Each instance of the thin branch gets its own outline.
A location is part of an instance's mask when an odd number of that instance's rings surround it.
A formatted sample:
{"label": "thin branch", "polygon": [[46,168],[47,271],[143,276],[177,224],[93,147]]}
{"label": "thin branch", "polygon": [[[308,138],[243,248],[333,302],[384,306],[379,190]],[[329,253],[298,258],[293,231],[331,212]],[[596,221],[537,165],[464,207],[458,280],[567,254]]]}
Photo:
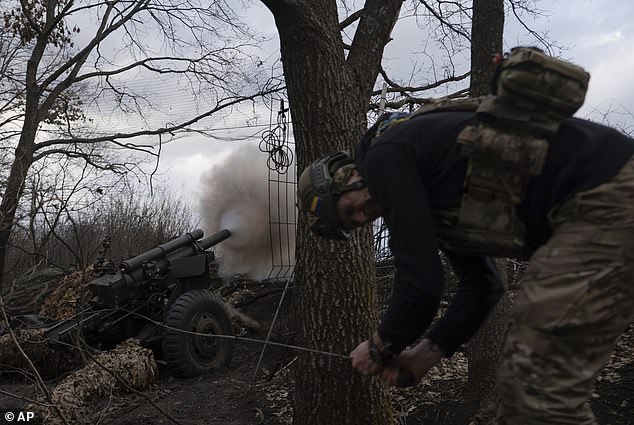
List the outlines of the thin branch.
{"label": "thin branch", "polygon": [[349,16],[340,23],[340,30],[342,30],[349,26],[356,21],[362,17],[365,11],[365,9],[360,9]]}
{"label": "thin branch", "polygon": [[[458,76],[453,76],[422,86],[415,87],[411,86],[401,86],[395,83],[389,79],[387,75],[382,68],[380,72],[384,79],[390,86],[387,91],[390,92],[398,92],[402,93],[407,92],[416,92],[428,90],[435,88],[447,83],[460,81],[466,79],[470,75],[470,71]],[[372,95],[379,95],[381,92],[381,90],[376,90],[372,92]]]}
{"label": "thin branch", "polygon": [[[143,67],[149,70],[160,74],[175,73],[183,73],[192,72],[189,68],[182,70],[178,70],[167,68],[159,68],[149,65],[153,62],[169,61],[172,62],[185,62],[189,64],[194,64],[199,63],[211,56],[211,52],[198,58],[181,58],[173,56],[165,56],[149,57],[109,71],[101,71],[88,73],[77,76],[72,82],[75,83],[88,79],[96,77],[106,77],[124,73],[138,67]],[[215,78],[219,78],[221,77],[211,74]]]}
{"label": "thin branch", "polygon": [[0,394],[15,398],[19,400],[25,401],[31,404],[35,404],[40,406],[49,408],[54,407],[53,405],[36,400],[26,397],[17,395],[4,390],[0,390]]}
{"label": "thin branch", "polygon": [[[385,107],[397,110],[402,108],[407,105],[413,106],[416,105],[421,105],[435,101],[438,101],[438,98],[430,98],[432,97],[423,98],[411,97],[409,96],[397,101],[387,102],[385,103]],[[462,98],[469,94],[468,93],[469,89],[465,88],[457,91],[449,95],[443,97],[443,99],[451,99]],[[369,108],[371,110],[379,110],[379,103],[370,103]]]}
{"label": "thin branch", "polygon": [[[173,126],[161,128],[154,130],[147,130],[130,133],[119,133],[112,135],[94,138],[58,139],[41,142],[36,144],[35,149],[36,151],[46,147],[63,144],[76,143],[88,144],[106,142],[113,142],[117,139],[130,139],[142,136],[150,136],[176,132],[182,130],[195,123],[205,118],[210,116],[219,111],[248,100],[252,100],[256,98],[278,92],[284,89],[283,87],[276,87],[247,96],[239,97],[233,99],[223,104],[219,104],[214,108],[187,121]],[[132,148],[132,145],[126,145],[127,148]],[[44,155],[40,154],[37,159]]]}
{"label": "thin branch", "polygon": [[451,23],[444,19],[442,15],[436,11],[424,0],[420,0],[420,3],[437,19],[441,22],[441,24],[447,27],[452,31],[460,35],[469,41],[471,41],[471,36],[466,33]]}
{"label": "thin branch", "polygon": [[552,49],[552,44],[547,41],[545,37],[530,28],[523,20],[519,15],[517,9],[517,5],[515,1],[510,1],[510,3],[513,14],[517,20],[531,35],[537,39],[540,44],[546,49],[549,55],[554,56]]}
{"label": "thin branch", "polygon": [[[115,23],[108,24],[108,19],[114,7],[115,2],[108,2],[106,10],[102,18],[101,23],[95,34],[94,38],[79,52],[61,66],[42,83],[42,87],[46,87],[51,84],[70,69],[73,68],[70,76],[66,78],[57,86],[60,92],[69,85],[87,58],[90,52],[103,41],[106,37],[119,28],[132,18],[134,14],[140,10],[141,4],[131,11],[126,17]],[[143,3],[147,3],[149,0],[143,0]]]}

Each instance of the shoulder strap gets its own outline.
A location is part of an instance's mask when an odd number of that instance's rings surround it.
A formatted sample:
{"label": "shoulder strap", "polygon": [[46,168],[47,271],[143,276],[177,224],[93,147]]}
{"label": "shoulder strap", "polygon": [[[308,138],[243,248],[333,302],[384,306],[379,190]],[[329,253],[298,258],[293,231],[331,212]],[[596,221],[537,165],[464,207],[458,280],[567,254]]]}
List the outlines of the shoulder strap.
{"label": "shoulder strap", "polygon": [[432,99],[420,107],[411,114],[412,117],[429,113],[434,112],[459,111],[476,111],[478,107],[484,98],[485,97],[478,97],[474,98],[448,99],[446,98]]}
{"label": "shoulder strap", "polygon": [[389,128],[395,125],[409,120],[418,116],[435,112],[460,111],[471,111],[475,112],[484,98],[480,98],[449,99],[445,98],[433,99],[421,106],[411,113],[398,112],[383,114],[377,122],[376,132],[374,134],[370,143],[373,144],[377,137]]}

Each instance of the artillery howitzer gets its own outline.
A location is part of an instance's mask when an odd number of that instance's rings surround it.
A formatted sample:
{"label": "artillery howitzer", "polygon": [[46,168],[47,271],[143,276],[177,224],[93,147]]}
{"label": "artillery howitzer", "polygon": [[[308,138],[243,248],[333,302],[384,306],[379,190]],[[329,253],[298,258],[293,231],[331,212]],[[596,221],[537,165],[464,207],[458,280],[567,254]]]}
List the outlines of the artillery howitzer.
{"label": "artillery howitzer", "polygon": [[193,376],[226,366],[231,359],[234,342],[231,338],[206,337],[199,334],[233,335],[233,328],[228,311],[223,301],[209,290],[212,283],[209,267],[214,255],[208,249],[230,237],[231,233],[227,229],[203,238],[203,231],[198,229],[123,262],[117,268],[110,262],[100,261],[95,266],[96,278],[85,285],[91,299],[87,306],[73,317],[56,323],[46,331],[46,335],[53,347],[62,349],[74,343],[77,335],[81,334],[82,339],[90,346],[107,349],[130,337],[138,339],[143,346],[150,348],[161,354],[174,375],[182,377]]}

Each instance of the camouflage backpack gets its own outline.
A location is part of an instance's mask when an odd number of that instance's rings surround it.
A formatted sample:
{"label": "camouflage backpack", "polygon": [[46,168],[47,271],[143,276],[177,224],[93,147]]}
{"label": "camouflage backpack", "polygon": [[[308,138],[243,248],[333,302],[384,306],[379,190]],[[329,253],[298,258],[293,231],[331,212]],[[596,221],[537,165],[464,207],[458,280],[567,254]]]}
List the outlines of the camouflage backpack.
{"label": "camouflage backpack", "polygon": [[541,173],[548,150],[547,137],[555,134],[564,120],[572,116],[583,103],[590,75],[579,66],[549,56],[534,48],[519,47],[514,49],[500,62],[492,94],[479,98],[431,103],[406,116],[396,116],[394,120],[388,120],[377,129],[377,135],[393,124],[418,115],[438,111],[471,110],[477,113],[478,124],[468,126],[461,131],[456,140],[462,147],[463,154],[469,159],[460,209],[434,211],[437,233],[442,245],[455,252],[496,256],[525,256],[525,227],[517,216],[516,207],[524,198],[529,179]]}

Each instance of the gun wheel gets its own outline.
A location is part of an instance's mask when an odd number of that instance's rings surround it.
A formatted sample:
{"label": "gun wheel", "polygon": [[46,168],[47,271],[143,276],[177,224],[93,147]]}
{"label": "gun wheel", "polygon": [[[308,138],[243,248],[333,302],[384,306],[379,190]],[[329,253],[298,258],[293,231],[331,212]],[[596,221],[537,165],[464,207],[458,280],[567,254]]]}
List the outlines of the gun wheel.
{"label": "gun wheel", "polygon": [[177,298],[167,313],[164,322],[167,327],[162,342],[163,355],[173,375],[180,377],[190,377],[226,367],[230,362],[234,347],[234,339],[206,337],[199,334],[216,335],[233,335],[233,328],[229,314],[223,302],[209,291],[197,289],[186,292]]}

